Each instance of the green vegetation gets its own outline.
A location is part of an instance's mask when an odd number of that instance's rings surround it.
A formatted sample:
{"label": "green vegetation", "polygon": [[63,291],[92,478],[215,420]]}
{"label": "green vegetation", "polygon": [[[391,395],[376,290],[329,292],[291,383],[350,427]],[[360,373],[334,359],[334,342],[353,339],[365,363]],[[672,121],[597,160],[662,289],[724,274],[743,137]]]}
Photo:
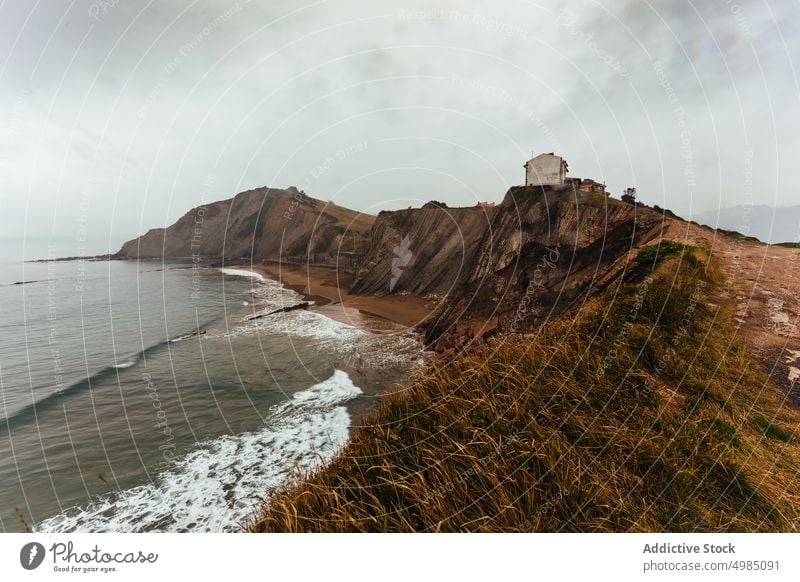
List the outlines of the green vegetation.
{"label": "green vegetation", "polygon": [[794,435],[788,431],[772,423],[762,416],[756,415],[752,421],[755,428],[769,438],[778,440],[789,443],[794,441]]}
{"label": "green vegetation", "polygon": [[732,230],[718,229],[717,232],[721,233],[736,239],[744,241],[761,243],[760,239],[752,236],[745,235],[737,231]]}
{"label": "green vegetation", "polygon": [[778,243],[772,246],[777,246],[796,249],[800,248],[800,242],[787,242],[783,243]]}
{"label": "green vegetation", "polygon": [[533,203],[546,202],[548,194],[552,194],[552,189],[548,186],[514,186],[509,189],[503,201],[503,205],[511,205],[515,204],[520,205]]}
{"label": "green vegetation", "polygon": [[414,213],[416,212],[416,209],[408,209],[404,210],[398,210],[393,212],[392,217],[394,227],[401,230],[406,229],[410,229],[412,226]]}
{"label": "green vegetation", "polygon": [[663,240],[659,244],[645,247],[637,254],[636,261],[641,265],[647,265],[653,267],[659,262],[670,256],[678,253],[682,253],[693,247],[673,241]]}
{"label": "green vegetation", "polygon": [[592,192],[583,192],[579,191],[575,193],[575,201],[578,205],[599,208],[605,208],[611,206],[621,207],[625,205],[625,203],[621,201],[604,194]]}
{"label": "green vegetation", "polygon": [[652,207],[653,210],[666,216],[667,217],[679,220],[683,220],[682,218],[669,209],[662,208],[658,205],[654,204]]}
{"label": "green vegetation", "polygon": [[276,494],[247,528],[253,531],[660,531],[797,531],[800,527],[800,492],[797,487],[800,453],[792,431],[800,422],[800,415],[786,403],[786,395],[770,383],[735,336],[730,307],[720,295],[722,276],[704,251],[664,244],[658,257],[643,257],[657,265],[591,301],[568,320],[550,322],[541,336],[499,336],[484,352],[465,355],[451,364],[436,364],[407,390],[387,397],[335,461],[303,482]]}

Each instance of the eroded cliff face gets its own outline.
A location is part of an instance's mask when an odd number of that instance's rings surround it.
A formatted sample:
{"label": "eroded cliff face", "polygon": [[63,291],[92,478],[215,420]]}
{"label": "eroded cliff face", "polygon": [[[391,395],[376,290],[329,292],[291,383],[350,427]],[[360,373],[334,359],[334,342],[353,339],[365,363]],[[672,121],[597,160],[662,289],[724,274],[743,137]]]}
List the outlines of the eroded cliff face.
{"label": "eroded cliff face", "polygon": [[422,208],[380,213],[377,218],[308,197],[294,189],[280,190],[263,188],[244,192],[231,199],[195,208],[167,229],[156,229],[124,245],[115,258],[177,258],[197,256],[233,262],[243,260],[278,260],[358,269],[349,293],[364,295],[412,294],[440,299],[437,310],[422,327],[428,343],[443,351],[455,350],[476,338],[502,331],[528,331],[567,308],[576,300],[603,289],[623,273],[627,262],[639,246],[660,237],[665,224],[662,214],[597,194],[537,187],[512,187],[500,205],[487,208],[445,208],[432,203]]}
{"label": "eroded cliff face", "polygon": [[428,342],[443,350],[454,349],[474,338],[500,331],[523,331],[532,329],[546,318],[561,312],[582,295],[603,289],[621,273],[630,251],[659,236],[663,217],[658,213],[608,198],[604,195],[533,187],[519,187],[510,189],[501,205],[493,208],[423,208],[380,214],[373,227],[367,252],[351,292],[365,294],[408,293],[439,296],[440,303],[433,316],[423,327]]}
{"label": "eroded cliff face", "polygon": [[374,217],[308,197],[292,187],[286,190],[261,188],[240,193],[230,199],[204,205],[191,210],[170,227],[151,230],[141,237],[125,243],[114,258],[122,259],[145,258],[183,258],[200,256],[205,259],[238,260],[309,260],[316,263],[336,262],[336,257],[362,254]]}
{"label": "eroded cliff face", "polygon": [[366,253],[362,260],[351,293],[381,295],[403,292],[422,295],[451,293],[471,277],[477,251],[494,218],[494,207],[485,211],[472,208],[445,208],[432,206],[423,208],[380,213],[371,231]]}

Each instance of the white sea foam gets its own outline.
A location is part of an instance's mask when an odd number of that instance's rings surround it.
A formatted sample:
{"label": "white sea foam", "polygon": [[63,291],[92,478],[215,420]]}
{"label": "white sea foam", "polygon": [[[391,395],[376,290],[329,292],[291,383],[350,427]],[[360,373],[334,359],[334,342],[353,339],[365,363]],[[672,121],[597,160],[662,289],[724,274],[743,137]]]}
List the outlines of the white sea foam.
{"label": "white sea foam", "polygon": [[[202,337],[207,340],[224,340],[262,334],[287,336],[287,338],[304,338],[313,339],[317,345],[329,351],[344,355],[347,363],[354,366],[377,369],[397,367],[417,367],[416,361],[423,349],[419,336],[412,332],[396,330],[392,333],[384,334],[370,333],[359,327],[333,319],[315,311],[301,310],[274,313],[275,311],[303,303],[303,296],[279,282],[259,276],[259,280],[250,293],[253,300],[252,307],[238,324],[224,331],[212,331]],[[236,269],[222,269],[226,272],[251,276],[251,271]]]}
{"label": "white sea foam", "polygon": [[301,310],[283,314],[276,314],[270,318],[254,321],[254,327],[259,331],[284,334],[317,339],[321,341],[334,341],[340,344],[350,343],[357,338],[364,336],[367,332],[359,328],[330,318],[315,312]]}
{"label": "white sea foam", "polygon": [[[304,302],[303,296],[275,281],[258,275],[258,284],[253,286],[251,293],[252,301],[251,307],[238,325],[224,332],[209,333],[204,339],[224,339],[261,334],[273,334],[301,338],[315,339],[327,349],[339,352],[351,352],[354,348],[354,341],[368,334],[364,330],[329,318],[319,313],[303,310],[274,313],[276,311],[297,305]],[[251,276],[253,272],[237,269],[221,269],[227,274]]]}
{"label": "white sea foam", "polygon": [[112,367],[119,369],[126,369],[131,367],[135,365],[136,361],[130,360],[132,361],[128,361],[118,364],[117,364]]}
{"label": "white sea foam", "polygon": [[356,339],[353,350],[345,355],[342,361],[347,365],[362,369],[384,370],[394,368],[406,368],[410,370],[421,367],[425,362],[424,346],[419,335],[411,331],[386,335],[374,334],[367,334]]}
{"label": "white sea foam", "polygon": [[[359,327],[333,319],[315,311],[299,310],[284,312],[275,312],[304,302],[303,296],[279,282],[259,276],[259,281],[251,288],[252,310],[246,310],[242,320],[237,325],[224,331],[212,331],[202,337],[207,340],[229,340],[233,338],[263,334],[288,336],[286,338],[304,338],[313,339],[317,345],[329,351],[343,354],[350,365],[372,368],[385,368],[405,366],[412,366],[422,350],[418,335],[410,333],[372,334]],[[251,277],[252,271],[236,269],[223,269],[223,271]]]}
{"label": "white sea foam", "polygon": [[251,270],[246,269],[228,268],[221,268],[220,270],[223,274],[228,275],[253,278],[263,281],[265,280],[265,277],[259,273]]}
{"label": "white sea foam", "polygon": [[294,395],[291,400],[272,409],[269,415],[270,428],[237,436],[224,436],[200,445],[157,478],[155,483],[129,489],[81,508],[74,508],[38,524],[37,531],[50,532],[230,531],[234,531],[252,514],[258,503],[268,492],[329,461],[347,441],[350,417],[343,404],[362,393],[344,372],[337,370],[331,378]]}
{"label": "white sea foam", "polygon": [[354,351],[359,340],[369,335],[365,330],[337,321],[318,313],[301,310],[276,314],[245,322],[223,333],[217,334],[211,334],[205,339],[216,340],[229,340],[233,338],[264,334],[269,335],[282,335],[288,338],[304,338],[313,339],[318,346],[331,352],[344,353],[350,353]]}

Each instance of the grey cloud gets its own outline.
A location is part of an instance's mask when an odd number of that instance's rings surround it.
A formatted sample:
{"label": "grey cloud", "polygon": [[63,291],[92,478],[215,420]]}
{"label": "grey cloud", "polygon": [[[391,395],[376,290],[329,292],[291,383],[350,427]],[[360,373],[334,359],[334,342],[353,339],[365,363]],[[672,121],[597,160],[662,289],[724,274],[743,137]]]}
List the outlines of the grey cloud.
{"label": "grey cloud", "polygon": [[[92,182],[87,226],[97,235],[121,240],[172,221],[198,202],[204,178],[213,174],[215,198],[264,184],[283,187],[308,181],[308,193],[362,209],[407,206],[409,199],[435,198],[457,205],[501,198],[507,185],[521,181],[521,165],[529,152],[560,148],[576,174],[606,179],[613,193],[635,183],[645,199],[684,212],[745,203],[752,194],[742,188],[742,162],[750,148],[756,161],[753,189],[763,201],[790,204],[800,172],[794,161],[800,154],[793,55],[798,54],[799,5],[788,1],[770,3],[774,18],[759,0],[739,0],[736,15],[727,2],[626,1],[595,4],[453,1],[403,2],[353,0],[299,5],[291,1],[109,2],[107,11],[90,18],[91,0],[36,9],[23,0],[9,0],[0,9],[0,45],[9,62],[0,76],[0,126],[17,130],[0,132],[2,228],[12,233],[52,222],[34,214],[58,201],[56,227],[71,235],[88,179]],[[342,147],[368,141],[364,151],[309,180],[314,168]],[[697,185],[687,183],[678,104],[688,128]],[[652,62],[659,59],[677,104],[660,81]],[[573,26],[558,19],[565,7],[574,13]],[[13,39],[21,29],[20,43],[12,50]],[[24,215],[26,198],[35,212]],[[24,94],[25,108],[15,105]]]}

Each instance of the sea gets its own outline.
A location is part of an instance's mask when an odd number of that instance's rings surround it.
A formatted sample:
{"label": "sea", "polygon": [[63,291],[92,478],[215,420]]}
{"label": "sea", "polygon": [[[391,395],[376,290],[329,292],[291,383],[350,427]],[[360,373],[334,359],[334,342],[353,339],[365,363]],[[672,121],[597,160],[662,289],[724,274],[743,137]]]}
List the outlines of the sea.
{"label": "sea", "polygon": [[341,450],[352,430],[386,393],[404,385],[422,362],[421,342],[411,331],[385,321],[360,326],[346,319],[336,320],[314,309],[272,313],[306,300],[300,294],[241,265],[219,267],[185,261],[53,261],[67,253],[61,245],[6,240],[0,249],[0,531],[81,532],[240,532],[272,493],[326,463]]}

